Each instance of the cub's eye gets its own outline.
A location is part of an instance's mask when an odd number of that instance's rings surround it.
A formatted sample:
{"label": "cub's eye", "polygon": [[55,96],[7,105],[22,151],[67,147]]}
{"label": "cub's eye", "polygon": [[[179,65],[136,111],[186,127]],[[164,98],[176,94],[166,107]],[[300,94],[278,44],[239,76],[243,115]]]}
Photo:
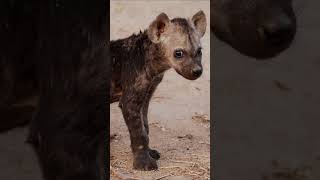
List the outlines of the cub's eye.
{"label": "cub's eye", "polygon": [[182,58],[184,56],[184,52],[181,50],[175,50],[174,55],[175,58]]}
{"label": "cub's eye", "polygon": [[197,56],[201,56],[202,54],[202,50],[203,49],[199,48],[196,53]]}

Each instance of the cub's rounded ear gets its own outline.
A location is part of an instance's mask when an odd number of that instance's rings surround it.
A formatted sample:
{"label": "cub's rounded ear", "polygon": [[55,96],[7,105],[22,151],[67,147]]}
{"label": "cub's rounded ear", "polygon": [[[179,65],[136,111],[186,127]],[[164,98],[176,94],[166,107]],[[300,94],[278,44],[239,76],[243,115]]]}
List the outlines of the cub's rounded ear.
{"label": "cub's rounded ear", "polygon": [[150,40],[155,43],[159,43],[161,39],[161,36],[168,28],[170,21],[168,17],[165,13],[161,13],[161,14],[156,17],[156,18],[150,25],[147,32]]}
{"label": "cub's rounded ear", "polygon": [[206,22],[206,17],[203,11],[201,10],[195,14],[192,18],[192,21],[197,31],[200,33],[201,37],[203,37],[206,31],[207,21]]}

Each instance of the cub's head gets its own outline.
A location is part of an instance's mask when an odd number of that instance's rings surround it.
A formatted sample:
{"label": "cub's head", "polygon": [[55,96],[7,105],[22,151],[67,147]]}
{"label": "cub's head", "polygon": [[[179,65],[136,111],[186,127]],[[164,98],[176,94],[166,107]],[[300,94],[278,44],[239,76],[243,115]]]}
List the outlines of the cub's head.
{"label": "cub's head", "polygon": [[201,76],[203,70],[201,62],[202,56],[202,49],[200,39],[204,36],[206,29],[207,24],[205,15],[202,10],[197,13],[189,19],[179,18],[175,18],[170,20],[166,14],[162,13],[156,17],[156,18],[150,25],[148,29],[148,36],[150,40],[154,43],[159,45],[163,54],[163,60],[165,64],[175,69],[177,73],[190,80],[194,80]]}

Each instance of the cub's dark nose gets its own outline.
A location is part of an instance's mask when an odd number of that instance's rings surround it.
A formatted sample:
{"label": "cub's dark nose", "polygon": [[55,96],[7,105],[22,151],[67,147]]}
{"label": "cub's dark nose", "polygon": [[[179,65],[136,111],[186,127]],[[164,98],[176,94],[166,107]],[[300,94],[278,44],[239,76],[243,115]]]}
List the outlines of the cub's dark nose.
{"label": "cub's dark nose", "polygon": [[259,31],[261,38],[265,41],[270,45],[276,45],[274,46],[285,44],[290,40],[294,32],[294,22],[286,16],[279,16],[272,22],[267,22],[262,25],[258,31]]}
{"label": "cub's dark nose", "polygon": [[200,77],[202,73],[202,68],[201,67],[197,67],[193,69],[192,70],[192,75],[195,77]]}

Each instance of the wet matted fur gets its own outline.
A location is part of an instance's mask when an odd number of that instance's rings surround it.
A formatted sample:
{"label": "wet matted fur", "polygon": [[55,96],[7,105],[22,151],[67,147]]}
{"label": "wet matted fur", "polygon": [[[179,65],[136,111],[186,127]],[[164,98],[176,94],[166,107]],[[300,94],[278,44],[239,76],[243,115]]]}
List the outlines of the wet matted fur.
{"label": "wet matted fur", "polygon": [[130,134],[132,152],[134,156],[133,167],[140,170],[152,170],[157,168],[156,160],[160,158],[160,153],[154,150],[149,147],[148,106],[151,98],[158,85],[161,81],[166,70],[173,68],[177,73],[190,80],[194,80],[201,76],[202,72],[202,66],[201,62],[202,56],[201,45],[200,40],[205,33],[207,24],[205,15],[202,11],[198,11],[191,19],[177,18],[170,20],[166,14],[162,13],[151,23],[147,30],[136,35],[135,34],[127,38],[114,41],[111,41],[110,47],[112,66],[112,75],[110,96],[111,102],[115,102],[119,101],[119,106],[121,109]]}

